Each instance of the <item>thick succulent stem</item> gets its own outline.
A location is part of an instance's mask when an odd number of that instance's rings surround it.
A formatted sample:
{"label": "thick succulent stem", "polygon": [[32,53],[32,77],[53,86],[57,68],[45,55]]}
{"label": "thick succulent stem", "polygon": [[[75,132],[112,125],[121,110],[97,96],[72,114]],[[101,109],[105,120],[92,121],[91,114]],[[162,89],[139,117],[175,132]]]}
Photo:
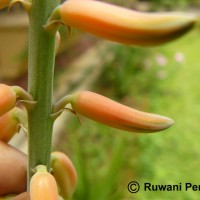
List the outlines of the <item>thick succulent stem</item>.
{"label": "thick succulent stem", "polygon": [[29,72],[28,79],[28,89],[33,98],[37,102],[34,108],[28,110],[29,132],[28,141],[29,147],[28,151],[29,157],[29,169],[28,174],[29,183],[31,177],[33,174],[32,170],[38,165],[43,165],[47,166],[47,170],[50,171],[50,157],[51,147],[52,133],[53,121],[50,116],[52,112],[52,100],[53,78],[54,69],[55,51],[55,33],[50,33],[45,30],[43,26],[45,25],[49,17],[56,6],[58,6],[59,2],[58,0],[32,0],[32,7],[29,14],[30,21],[29,32],[29,55],[28,68]]}

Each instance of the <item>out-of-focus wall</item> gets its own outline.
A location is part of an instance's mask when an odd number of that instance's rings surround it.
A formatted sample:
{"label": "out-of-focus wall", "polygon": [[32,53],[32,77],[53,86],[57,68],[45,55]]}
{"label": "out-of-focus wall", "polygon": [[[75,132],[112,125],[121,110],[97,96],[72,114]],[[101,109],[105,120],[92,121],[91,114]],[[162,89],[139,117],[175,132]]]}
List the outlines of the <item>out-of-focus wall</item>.
{"label": "out-of-focus wall", "polygon": [[4,13],[0,13],[0,80],[7,80],[14,79],[17,77],[26,70],[27,70],[27,61],[26,57],[27,53],[28,31],[28,17],[26,13],[24,12],[12,12],[8,14],[9,13],[2,12]]}

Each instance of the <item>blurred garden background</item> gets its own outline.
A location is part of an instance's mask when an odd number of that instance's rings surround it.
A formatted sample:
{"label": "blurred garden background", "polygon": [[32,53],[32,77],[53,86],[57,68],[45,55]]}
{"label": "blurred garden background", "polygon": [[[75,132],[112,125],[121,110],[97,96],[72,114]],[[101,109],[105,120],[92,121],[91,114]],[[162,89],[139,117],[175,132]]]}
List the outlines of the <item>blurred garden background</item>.
{"label": "blurred garden background", "polygon": [[[73,30],[70,35],[67,29],[61,28],[61,44],[56,58],[55,75],[55,85],[54,89],[55,101],[65,94],[69,94],[81,90],[90,90],[101,94],[131,107],[144,111],[160,114],[174,119],[175,123],[170,129],[162,132],[150,134],[138,134],[121,131],[105,126],[79,116],[79,120],[75,115],[66,112],[58,119],[54,129],[54,137],[53,150],[59,150],[68,154],[75,164],[78,174],[78,186],[73,200],[167,200],[171,199],[182,200],[194,200],[199,199],[199,191],[191,191],[160,192],[140,191],[136,194],[128,193],[127,186],[130,181],[136,181],[142,185],[146,182],[154,184],[176,184],[189,182],[200,185],[200,104],[200,58],[199,54],[200,42],[200,29],[197,25],[193,31],[179,39],[168,44],[152,48],[141,48],[122,45],[104,40]],[[27,88],[27,53],[28,31],[28,20],[26,15],[19,6],[15,6],[8,15],[6,9],[0,12],[0,82]],[[129,0],[125,1],[121,0],[113,1],[108,2],[143,11],[180,11],[198,13],[200,9],[200,0],[153,0],[149,1]],[[20,149],[27,139],[19,142],[10,141]]]}

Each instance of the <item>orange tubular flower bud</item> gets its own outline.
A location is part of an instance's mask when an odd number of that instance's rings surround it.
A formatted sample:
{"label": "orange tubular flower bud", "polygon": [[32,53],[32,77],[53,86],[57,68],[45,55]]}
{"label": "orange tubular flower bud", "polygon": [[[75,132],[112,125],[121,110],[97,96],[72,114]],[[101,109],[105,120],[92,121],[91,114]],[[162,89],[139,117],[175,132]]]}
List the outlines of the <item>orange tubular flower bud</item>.
{"label": "orange tubular flower bud", "polygon": [[38,165],[40,166],[37,166],[37,173],[32,176],[30,184],[30,199],[33,200],[59,200],[59,199],[56,182],[54,178],[51,174],[47,172],[46,167],[42,165]]}
{"label": "orange tubular flower bud", "polygon": [[15,106],[16,102],[16,94],[11,86],[6,85],[4,84],[0,84],[0,116],[12,109]]}
{"label": "orange tubular flower bud", "polygon": [[160,131],[169,127],[174,123],[172,119],[158,115],[142,112],[128,107],[114,101],[98,94],[91,92],[87,91],[83,91],[76,94],[72,96],[68,99],[72,105],[74,111],[86,117],[96,121],[110,126],[119,129],[127,131],[136,132],[153,132]]}
{"label": "orange tubular flower bud", "polygon": [[0,140],[7,143],[19,129],[19,124],[22,123],[21,120],[22,119],[26,120],[26,117],[23,111],[17,107],[15,108],[1,116],[0,117]]}
{"label": "orange tubular flower bud", "polygon": [[31,104],[34,105],[35,103],[32,98],[33,97],[22,88],[17,86],[9,86],[4,84],[0,84],[0,116],[7,112],[13,108],[14,108],[15,104],[16,104],[17,100],[19,100],[27,104]]}
{"label": "orange tubular flower bud", "polygon": [[0,140],[7,143],[18,130],[18,123],[19,123],[17,119],[12,115],[12,110],[8,112],[0,117]]}
{"label": "orange tubular flower bud", "polygon": [[77,181],[77,176],[75,168],[73,164],[69,158],[68,157],[68,156],[61,152],[53,152],[51,155],[51,166],[53,170],[53,174],[54,178],[55,178],[60,190],[60,195],[65,199],[70,199],[72,196],[75,190]]}
{"label": "orange tubular flower bud", "polygon": [[89,1],[68,0],[56,9],[55,10],[50,19],[49,22],[58,21],[62,21],[65,25],[73,27],[110,40],[126,44],[129,44],[141,46],[153,46],[161,44],[175,39],[184,34],[194,26],[196,20],[195,17],[185,13],[178,13],[174,12],[170,13],[146,13],[130,10],[132,9],[122,8],[118,6],[98,1]]}
{"label": "orange tubular flower bud", "polygon": [[8,6],[10,2],[10,0],[0,0],[0,9],[2,9]]}

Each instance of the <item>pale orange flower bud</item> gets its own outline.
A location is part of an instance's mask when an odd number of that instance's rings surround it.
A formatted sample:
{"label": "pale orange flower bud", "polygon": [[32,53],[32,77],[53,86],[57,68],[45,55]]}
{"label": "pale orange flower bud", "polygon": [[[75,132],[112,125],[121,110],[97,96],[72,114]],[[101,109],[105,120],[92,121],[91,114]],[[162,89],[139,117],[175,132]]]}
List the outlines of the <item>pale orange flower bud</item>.
{"label": "pale orange flower bud", "polygon": [[16,118],[12,116],[12,110],[11,110],[0,117],[0,140],[7,143],[17,131],[18,129],[18,123],[19,123],[17,119]]}
{"label": "pale orange flower bud", "polygon": [[116,102],[103,96],[92,92],[87,91],[83,91],[71,96],[70,97],[70,102],[74,111],[86,117],[96,121],[110,126],[119,129],[127,131],[136,132],[153,132],[160,131],[169,127],[174,123],[172,119],[158,115],[139,111]]}
{"label": "pale orange flower bud", "polygon": [[70,199],[72,196],[75,190],[77,181],[77,176],[75,168],[73,164],[69,158],[68,157],[68,156],[61,152],[53,152],[51,155],[51,166],[53,170],[53,175],[59,187],[60,195],[65,199]]}
{"label": "pale orange flower bud", "polygon": [[37,171],[32,177],[30,183],[30,199],[33,200],[59,200],[58,192],[56,182],[54,178],[51,174],[47,172],[46,167],[42,165],[38,165],[40,166],[37,166]]}
{"label": "pale orange flower bud", "polygon": [[16,94],[11,86],[6,85],[4,84],[0,84],[0,116],[12,109],[15,105],[16,101]]}
{"label": "pale orange flower bud", "polygon": [[22,110],[16,107],[17,108],[15,108],[1,116],[0,117],[0,140],[7,143],[13,136],[14,134],[18,132],[19,128],[20,120],[21,116],[25,118],[24,113]]}
{"label": "pale orange flower bud", "polygon": [[28,106],[32,106],[35,105],[36,102],[34,102],[31,95],[22,88],[18,86],[9,86],[4,84],[0,84],[0,116],[7,112],[13,108],[14,108],[15,104],[16,104],[17,100],[19,100],[24,103],[27,107],[28,109]]}
{"label": "pale orange flower bud", "polygon": [[89,1],[68,0],[56,9],[50,18],[49,22],[56,22],[60,20],[63,23],[68,26],[73,27],[110,40],[122,43],[143,46],[152,46],[157,45],[173,40],[177,38],[185,33],[193,27],[196,21],[195,17],[185,13],[178,13],[174,12],[170,13],[146,13],[130,10],[132,9],[122,8],[118,6],[98,1]]}

